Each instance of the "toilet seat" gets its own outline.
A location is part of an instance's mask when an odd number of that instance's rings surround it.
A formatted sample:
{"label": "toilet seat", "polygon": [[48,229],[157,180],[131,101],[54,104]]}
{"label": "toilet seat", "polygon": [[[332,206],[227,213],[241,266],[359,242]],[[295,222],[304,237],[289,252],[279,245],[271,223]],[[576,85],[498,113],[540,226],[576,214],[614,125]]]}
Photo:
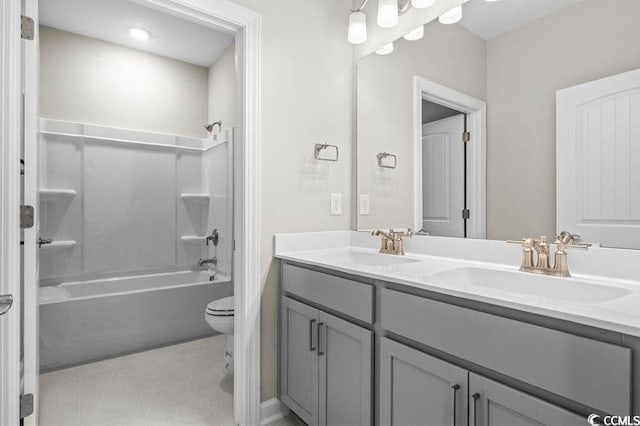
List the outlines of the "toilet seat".
{"label": "toilet seat", "polygon": [[208,304],[206,310],[206,316],[225,317],[234,317],[234,297],[232,296],[212,301]]}

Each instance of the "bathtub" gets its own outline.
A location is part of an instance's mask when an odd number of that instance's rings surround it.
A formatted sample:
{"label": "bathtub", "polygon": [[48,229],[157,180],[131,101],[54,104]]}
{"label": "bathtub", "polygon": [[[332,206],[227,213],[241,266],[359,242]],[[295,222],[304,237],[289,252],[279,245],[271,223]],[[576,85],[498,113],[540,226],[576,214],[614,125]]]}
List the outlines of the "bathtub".
{"label": "bathtub", "polygon": [[217,274],[215,281],[209,281],[212,271],[180,271],[96,280],[69,282],[40,288],[40,370],[45,371],[107,358],[160,346],[213,335],[214,331],[206,323],[204,314],[207,302],[234,294],[231,278]]}

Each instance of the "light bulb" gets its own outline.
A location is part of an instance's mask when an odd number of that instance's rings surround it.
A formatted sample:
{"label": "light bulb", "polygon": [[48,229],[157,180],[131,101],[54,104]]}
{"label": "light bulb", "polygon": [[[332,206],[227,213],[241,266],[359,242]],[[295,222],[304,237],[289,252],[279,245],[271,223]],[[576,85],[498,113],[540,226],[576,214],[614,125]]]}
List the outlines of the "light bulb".
{"label": "light bulb", "polygon": [[147,40],[150,38],[150,34],[148,31],[141,28],[136,27],[132,27],[130,28],[129,29],[129,34],[134,38],[140,40]]}
{"label": "light bulb", "polygon": [[460,5],[453,8],[443,14],[439,17],[439,22],[443,24],[454,24],[458,22],[462,19],[462,6]]}
{"label": "light bulb", "polygon": [[394,49],[393,42],[391,42],[377,49],[375,52],[376,53],[380,55],[387,55],[393,52]]}
{"label": "light bulb", "polygon": [[422,39],[424,35],[424,26],[420,26],[409,32],[403,36],[405,40],[413,41]]}
{"label": "light bulb", "polygon": [[353,44],[360,44],[366,41],[367,35],[366,16],[362,11],[351,12],[349,19],[348,41]]}
{"label": "light bulb", "polygon": [[412,6],[419,9],[422,8],[426,8],[432,6],[435,2],[435,0],[412,0]]}
{"label": "light bulb", "polygon": [[398,22],[398,4],[397,0],[379,0],[378,7],[377,23],[379,27],[385,28],[389,28],[395,26]]}

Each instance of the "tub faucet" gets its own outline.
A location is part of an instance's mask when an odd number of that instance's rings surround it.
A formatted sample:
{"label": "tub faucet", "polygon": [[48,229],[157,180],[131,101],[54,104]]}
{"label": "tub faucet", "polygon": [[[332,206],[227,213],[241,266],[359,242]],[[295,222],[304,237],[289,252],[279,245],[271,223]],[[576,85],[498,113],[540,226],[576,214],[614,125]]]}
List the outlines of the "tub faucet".
{"label": "tub faucet", "polygon": [[215,266],[217,266],[217,257],[214,256],[213,258],[205,259],[201,259],[199,260],[197,265],[200,267],[201,267],[208,264],[212,264]]}

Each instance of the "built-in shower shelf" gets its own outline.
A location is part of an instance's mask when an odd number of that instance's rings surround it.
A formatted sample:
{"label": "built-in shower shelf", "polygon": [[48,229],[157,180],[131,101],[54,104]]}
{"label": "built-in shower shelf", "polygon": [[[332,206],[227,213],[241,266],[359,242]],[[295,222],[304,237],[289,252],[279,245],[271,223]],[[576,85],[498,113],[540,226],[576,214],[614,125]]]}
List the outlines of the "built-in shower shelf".
{"label": "built-in shower shelf", "polygon": [[183,201],[187,201],[200,203],[204,203],[208,202],[210,198],[210,194],[190,193],[183,193],[182,192],[181,197]]}
{"label": "built-in shower shelf", "polygon": [[77,192],[72,189],[40,189],[39,191],[40,199],[46,201],[50,201],[62,199],[70,199],[76,196]]}
{"label": "built-in shower shelf", "polygon": [[77,244],[75,240],[61,240],[57,241],[54,241],[49,244],[45,244],[40,247],[41,252],[52,252],[60,250],[69,249],[74,248]]}
{"label": "built-in shower shelf", "polygon": [[185,243],[194,244],[204,244],[206,240],[206,236],[186,235],[185,236],[181,236],[181,241]]}

